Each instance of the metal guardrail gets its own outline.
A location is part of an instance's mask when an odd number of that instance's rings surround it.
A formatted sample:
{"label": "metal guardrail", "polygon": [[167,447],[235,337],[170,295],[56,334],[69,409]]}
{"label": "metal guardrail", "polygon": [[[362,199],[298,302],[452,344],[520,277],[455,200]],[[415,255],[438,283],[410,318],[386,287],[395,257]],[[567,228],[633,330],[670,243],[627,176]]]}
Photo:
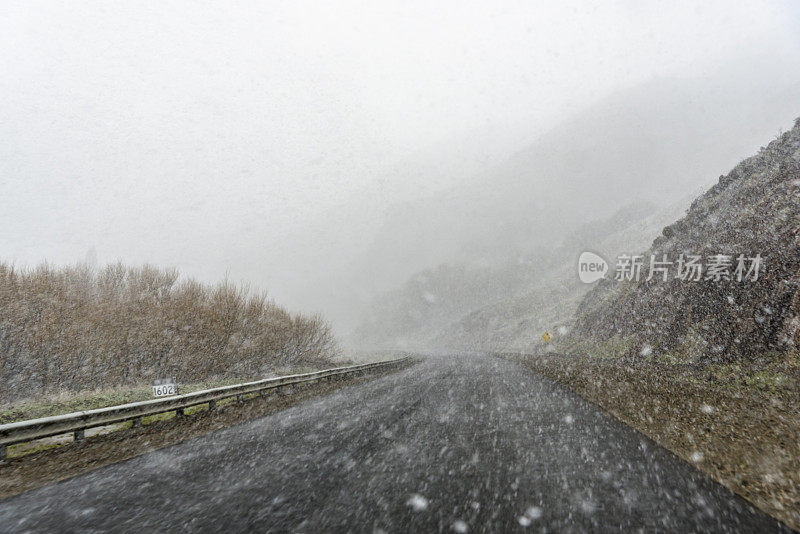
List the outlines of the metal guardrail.
{"label": "metal guardrail", "polygon": [[182,416],[185,408],[208,403],[210,411],[214,409],[217,401],[234,397],[241,401],[244,395],[258,393],[262,395],[269,390],[341,376],[363,372],[374,368],[394,366],[409,361],[409,356],[387,361],[330,369],[309,373],[285,376],[239,384],[219,387],[161,399],[156,399],[17,422],[0,425],[0,461],[6,458],[7,446],[73,432],[75,441],[82,440],[86,429],[134,420],[134,426],[140,426],[142,417],[175,411],[177,416]]}

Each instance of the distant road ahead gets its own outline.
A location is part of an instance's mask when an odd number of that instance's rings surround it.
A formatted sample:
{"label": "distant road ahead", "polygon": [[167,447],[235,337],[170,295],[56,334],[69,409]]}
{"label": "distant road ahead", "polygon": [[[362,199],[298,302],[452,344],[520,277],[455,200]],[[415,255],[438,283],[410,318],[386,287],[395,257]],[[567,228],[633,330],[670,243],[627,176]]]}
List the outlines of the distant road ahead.
{"label": "distant road ahead", "polygon": [[430,359],[409,369],[335,392],[252,422],[197,438],[0,502],[0,531],[74,532],[83,531],[174,532],[178,531],[409,532],[448,531],[464,532],[569,531],[776,532],[784,528],[633,430],[608,417],[589,404],[512,363],[488,357],[458,356]]}

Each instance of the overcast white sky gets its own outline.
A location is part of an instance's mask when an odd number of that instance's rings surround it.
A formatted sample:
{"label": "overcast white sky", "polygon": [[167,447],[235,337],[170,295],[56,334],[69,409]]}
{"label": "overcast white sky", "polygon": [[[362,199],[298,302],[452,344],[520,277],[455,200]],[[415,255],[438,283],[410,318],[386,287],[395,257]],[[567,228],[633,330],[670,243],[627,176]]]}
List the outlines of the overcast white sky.
{"label": "overcast white sky", "polygon": [[[101,263],[117,260],[179,267],[184,273],[212,281],[226,275],[266,289],[291,306],[293,293],[280,282],[313,240],[302,232],[335,206],[358,211],[368,199],[376,213],[388,203],[449,185],[459,179],[462,166],[504,157],[562,118],[609,94],[657,76],[699,76],[717,64],[777,51],[798,55],[800,9],[791,2],[561,2],[204,2],[42,2],[1,0],[0,13],[0,259],[24,265],[74,262],[95,246]],[[402,173],[406,161],[435,161],[437,172]],[[249,250],[275,258],[262,269],[246,264]]]}

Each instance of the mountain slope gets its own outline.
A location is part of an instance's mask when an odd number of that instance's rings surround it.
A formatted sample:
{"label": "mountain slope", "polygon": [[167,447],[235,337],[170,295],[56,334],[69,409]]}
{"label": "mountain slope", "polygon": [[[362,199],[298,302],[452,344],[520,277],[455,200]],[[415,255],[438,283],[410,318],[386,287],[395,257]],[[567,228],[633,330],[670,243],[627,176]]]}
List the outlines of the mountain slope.
{"label": "mountain slope", "polygon": [[610,256],[629,249],[642,250],[668,221],[674,220],[688,204],[688,198],[660,211],[652,204],[641,202],[628,205],[609,218],[581,226],[570,236],[548,248],[541,248],[510,258],[502,265],[480,266],[461,264],[445,264],[416,274],[400,288],[378,296],[373,302],[370,315],[356,332],[358,344],[374,347],[433,348],[479,350],[525,350],[538,343],[540,334],[546,329],[554,330],[570,322],[573,313],[590,286],[582,284],[575,275],[574,261],[583,250],[596,250]]}
{"label": "mountain slope", "polygon": [[[646,254],[675,260],[681,255],[701,255],[707,262],[709,256],[720,254],[733,256],[730,280],[707,279],[708,271],[698,282],[678,280],[672,271],[666,283],[657,278],[646,282],[649,266],[644,267],[641,281],[602,280],[587,296],[578,311],[574,338],[598,341],[618,340],[629,356],[669,354],[680,361],[693,362],[751,360],[776,352],[790,350],[800,345],[800,122],[799,118],[793,129],[781,135],[756,155],[741,162],[706,193],[694,201],[685,217],[665,228]],[[761,254],[764,262],[759,278],[740,281],[733,275],[740,253],[749,258]]]}
{"label": "mountain slope", "polygon": [[[463,180],[458,186],[396,204],[385,213],[382,224],[371,223],[371,236],[358,244],[344,270],[332,270],[327,282],[313,285],[328,288],[343,331],[360,325],[346,343],[356,346],[422,344],[410,323],[425,323],[419,332],[425,340],[437,339],[437,346],[451,342],[486,347],[486,340],[470,335],[474,331],[497,337],[488,346],[523,349],[538,339],[540,327],[562,322],[564,310],[522,320],[532,307],[538,310],[554,301],[570,300],[570,313],[583,295],[573,292],[561,293],[560,283],[540,302],[525,277],[549,278],[540,272],[564,241],[583,231],[588,223],[605,220],[632,201],[649,202],[662,207],[674,205],[699,188],[712,186],[714,176],[731,167],[790,122],[800,98],[800,84],[794,70],[770,57],[759,63],[722,67],[700,79],[661,79],[614,94],[575,114],[529,142],[527,147]],[[421,293],[410,299],[419,272],[433,279],[444,277],[449,268],[455,281],[437,284],[452,287],[463,283],[458,299],[425,303]],[[642,252],[661,229],[643,235],[629,253]],[[673,211],[673,218],[660,221],[661,227],[682,214]],[[372,328],[396,322],[396,327]],[[557,260],[562,263],[575,261],[572,257]],[[538,130],[531,125],[529,135]]]}
{"label": "mountain slope", "polygon": [[608,217],[634,198],[666,205],[707,183],[708,178],[735,164],[745,154],[751,153],[766,136],[774,135],[794,111],[794,103],[800,101],[800,83],[787,74],[781,83],[768,84],[754,66],[744,78],[739,68],[716,72],[703,79],[661,79],[614,94],[564,120],[560,125],[541,135],[525,149],[475,174],[459,185],[425,198],[398,204],[387,213],[370,244],[353,262],[352,272],[359,281],[368,281],[374,291],[384,291],[397,286],[414,273],[442,263],[501,264],[509,257],[541,247],[548,248],[587,222]]}
{"label": "mountain slope", "polygon": [[582,251],[597,251],[605,257],[613,257],[623,251],[644,249],[665,224],[684,212],[689,200],[684,199],[662,209],[647,203],[633,204],[625,207],[609,218],[584,225],[567,238],[561,246],[548,251],[548,258],[553,264],[536,273],[538,279],[524,291],[493,303],[486,302],[443,330],[435,341],[438,346],[463,348],[475,350],[528,351],[542,343],[541,335],[546,330],[555,335],[561,335],[569,330],[575,311],[591,286],[581,283],[575,272],[575,262]]}

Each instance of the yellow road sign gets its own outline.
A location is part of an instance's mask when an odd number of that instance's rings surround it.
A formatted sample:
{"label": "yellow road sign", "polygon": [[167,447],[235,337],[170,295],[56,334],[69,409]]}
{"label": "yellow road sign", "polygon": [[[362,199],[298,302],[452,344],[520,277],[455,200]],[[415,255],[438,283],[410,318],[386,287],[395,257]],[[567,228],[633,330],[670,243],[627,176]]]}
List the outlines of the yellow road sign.
{"label": "yellow road sign", "polygon": [[551,336],[549,332],[550,331],[545,331],[545,333],[541,336],[544,340],[544,341],[548,343],[551,342]]}

